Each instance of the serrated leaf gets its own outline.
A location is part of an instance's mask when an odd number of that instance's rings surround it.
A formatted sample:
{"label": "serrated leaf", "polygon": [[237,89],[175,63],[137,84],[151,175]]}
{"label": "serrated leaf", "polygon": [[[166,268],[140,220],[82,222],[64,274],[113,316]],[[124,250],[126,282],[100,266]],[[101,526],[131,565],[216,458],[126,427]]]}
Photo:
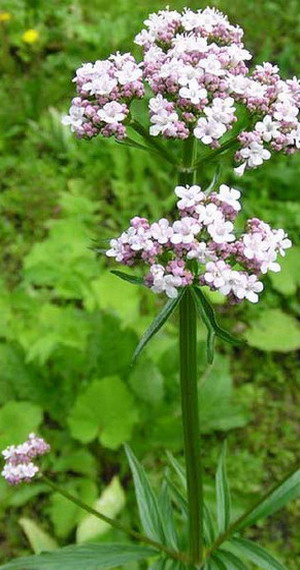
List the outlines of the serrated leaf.
{"label": "serrated leaf", "polygon": [[218,321],[217,323],[215,312],[213,308],[202,291],[200,287],[195,286],[192,288],[193,296],[197,302],[197,306],[199,311],[202,315],[206,315],[203,318],[205,323],[207,327],[212,328],[217,336],[221,339],[231,344],[241,344],[245,342],[233,336],[228,332],[219,326]]}
{"label": "serrated leaf", "polygon": [[295,318],[283,312],[279,309],[269,309],[261,312],[255,322],[251,323],[251,327],[246,331],[245,336],[248,341],[249,345],[264,351],[269,351],[288,352],[300,348],[300,328]]}
{"label": "serrated leaf", "polygon": [[144,281],[142,278],[134,276],[118,270],[111,270],[111,273],[116,276],[122,279],[123,280],[135,285],[144,285]]}
{"label": "serrated leaf", "polygon": [[229,486],[227,478],[226,469],[226,442],[224,442],[223,448],[219,460],[216,475],[216,490],[217,512],[218,529],[220,534],[226,531],[230,524],[231,510],[231,502]]}
{"label": "serrated leaf", "polygon": [[116,449],[125,441],[130,439],[133,427],[137,421],[138,415],[133,398],[125,384],[117,375],[99,380],[94,380],[82,394],[77,399],[68,420],[72,436],[85,444],[98,438],[101,444],[112,449]]}
{"label": "serrated leaf", "polygon": [[37,554],[47,551],[53,551],[58,549],[58,545],[54,538],[53,538],[33,520],[24,517],[19,519],[19,523],[23,531],[27,538],[34,553]]}
{"label": "serrated leaf", "polygon": [[136,360],[147,344],[151,339],[162,327],[172,314],[180,301],[186,289],[181,289],[175,299],[169,299],[157,316],[156,316],[147,330],[146,330],[134,352],[133,357],[133,362]]}
{"label": "serrated leaf", "polygon": [[263,548],[255,543],[249,540],[242,538],[233,538],[230,542],[239,553],[247,559],[258,566],[264,570],[286,570],[286,568],[268,552]]}
{"label": "serrated leaf", "polygon": [[104,543],[102,544],[97,544],[74,546],[68,546],[53,552],[29,557],[22,557],[0,566],[0,570],[33,570],[64,570],[101,570],[105,568],[115,568],[121,566],[127,562],[147,559],[157,555],[157,551],[147,547],[128,544]]}
{"label": "serrated leaf", "polygon": [[159,509],[158,502],[147,477],[144,469],[135,456],[129,447],[130,446],[125,445],[125,449],[134,481],[136,498],[141,522],[143,528],[147,536],[157,541],[164,543],[165,539],[161,514]]}
{"label": "serrated leaf", "polygon": [[220,558],[225,564],[227,570],[248,570],[243,561],[239,559],[236,555],[231,552],[221,549],[219,549],[216,553],[216,557]]}
{"label": "serrated leaf", "polygon": [[[114,519],[123,508],[125,505],[126,499],[125,494],[118,477],[114,477],[108,486],[104,490],[98,500],[94,503],[93,508],[97,511],[112,519]],[[111,529],[110,525],[92,515],[86,515],[80,522],[77,528],[76,535],[76,542],[80,543],[92,541],[106,533]]]}
{"label": "serrated leaf", "polygon": [[291,500],[299,496],[300,496],[300,469],[298,469],[289,475],[272,490],[268,493],[266,497],[261,500],[259,504],[255,506],[236,528],[240,530],[256,523],[256,521],[271,515],[286,505]]}

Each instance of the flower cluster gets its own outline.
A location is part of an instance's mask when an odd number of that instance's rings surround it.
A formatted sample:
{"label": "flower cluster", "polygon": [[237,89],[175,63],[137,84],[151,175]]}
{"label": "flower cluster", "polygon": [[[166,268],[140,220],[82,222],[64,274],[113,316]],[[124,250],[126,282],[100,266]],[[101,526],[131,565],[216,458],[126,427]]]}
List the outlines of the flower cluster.
{"label": "flower cluster", "polygon": [[75,80],[78,96],[73,99],[68,115],[62,118],[63,124],[70,126],[72,131],[80,137],[86,137],[90,138],[98,134],[107,137],[114,135],[118,139],[123,139],[127,133],[124,123],[129,113],[129,105],[133,98],[144,96],[144,87],[141,79],[143,74],[141,64],[137,64],[133,56],[129,53],[123,54],[117,53],[106,60],[99,60],[94,63],[86,63],[77,70]]}
{"label": "flower cluster", "polygon": [[289,154],[300,148],[300,124],[298,120],[300,99],[300,84],[298,79],[282,80],[277,66],[266,63],[259,65],[250,73],[247,63],[253,58],[242,42],[243,30],[229,22],[227,16],[215,9],[209,7],[202,10],[193,11],[186,8],[181,12],[167,9],[151,14],[145,22],[145,28],[135,37],[135,42],[143,48],[143,62],[137,63],[129,53],[112,55],[108,60],[85,64],[77,70],[75,79],[78,95],[73,101],[69,115],[62,120],[80,136],[91,137],[99,133],[105,136],[113,135],[120,139],[126,136],[125,120],[129,112],[129,105],[133,98],[144,96],[143,81],[149,85],[154,95],[149,101],[150,135],[184,139],[193,136],[212,148],[219,147],[240,116],[239,109],[243,104],[248,114],[248,129],[241,124],[237,140],[239,147],[235,157],[239,165],[235,172],[241,176],[247,168],[255,168],[270,158],[272,151],[282,151]]}
{"label": "flower cluster", "polygon": [[34,464],[32,460],[37,457],[45,454],[50,451],[50,447],[43,439],[38,437],[33,432],[28,436],[28,440],[21,444],[16,446],[13,445],[6,448],[2,453],[5,460],[5,464],[1,474],[10,484],[15,485],[24,481],[28,482],[39,472],[39,468]]}
{"label": "flower cluster", "polygon": [[217,192],[213,192],[207,195],[198,185],[175,187],[175,193],[178,198],[177,205],[179,216],[177,220],[172,223],[165,218],[151,224],[146,218],[135,217],[131,220],[130,227],[116,239],[112,239],[106,255],[127,266],[146,264],[151,267],[145,277],[145,285],[149,287],[156,293],[165,292],[169,298],[176,298],[179,288],[195,283],[208,286],[213,290],[217,290],[236,302],[246,299],[254,303],[258,301],[258,294],[263,290],[263,283],[257,278],[269,271],[280,271],[280,266],[277,261],[278,254],[285,256],[285,249],[291,247],[291,242],[282,229],[274,230],[267,224],[256,218],[248,220],[246,231],[237,237],[234,230],[234,221],[241,207],[239,191],[222,184]]}

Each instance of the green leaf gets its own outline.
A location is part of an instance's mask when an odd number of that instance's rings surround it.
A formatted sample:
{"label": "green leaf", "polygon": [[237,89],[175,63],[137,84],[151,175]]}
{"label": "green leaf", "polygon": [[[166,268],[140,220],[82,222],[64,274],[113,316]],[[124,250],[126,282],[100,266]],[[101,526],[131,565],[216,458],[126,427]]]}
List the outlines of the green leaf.
{"label": "green leaf", "polygon": [[111,270],[111,272],[114,276],[115,275],[123,280],[135,285],[144,285],[144,281],[142,278],[134,276],[118,270]]}
{"label": "green leaf", "polygon": [[[116,517],[125,505],[126,499],[124,491],[117,476],[115,476],[107,487],[103,491],[99,499],[93,504],[93,508],[99,512],[112,519]],[[76,542],[79,543],[93,541],[108,532],[112,528],[109,524],[97,518],[93,514],[89,515],[86,515],[80,522],[77,528],[76,535]]]}
{"label": "green leaf", "polygon": [[29,402],[21,402],[11,401],[4,405],[0,410],[0,447],[4,448],[9,445],[22,443],[21,442],[27,438],[29,433],[37,431],[38,428],[42,421],[43,416],[41,408],[38,406]]}
{"label": "green leaf", "polygon": [[220,549],[216,552],[215,556],[224,562],[227,570],[247,570],[247,568],[244,563],[237,556],[231,552],[221,549]]}
{"label": "green leaf", "polygon": [[226,531],[230,524],[231,508],[231,502],[229,486],[227,478],[225,460],[226,462],[226,442],[224,442],[223,448],[219,460],[216,475],[216,491],[217,509],[217,513],[218,529],[220,534]]}
{"label": "green leaf", "polygon": [[140,313],[140,302],[141,292],[136,288],[132,287],[128,284],[129,278],[122,282],[118,279],[110,272],[102,271],[101,276],[90,283],[92,295],[86,296],[85,305],[88,311],[92,311],[96,309],[111,310],[119,316],[122,320],[123,327],[135,323],[139,317]]}
{"label": "green leaf", "polygon": [[212,517],[209,509],[205,502],[203,504],[203,525],[204,535],[206,542],[208,546],[212,544],[216,538],[216,534]]}
{"label": "green leaf", "polygon": [[288,352],[300,348],[300,328],[295,318],[283,312],[279,309],[269,309],[261,312],[256,320],[251,323],[251,327],[246,331],[245,336],[249,343],[249,345],[264,351],[269,351]]}
{"label": "green leaf", "polygon": [[125,449],[133,477],[135,488],[136,498],[138,505],[139,513],[142,526],[147,536],[157,541],[164,543],[165,539],[161,514],[159,508],[157,499],[151,487],[143,467],[139,462],[129,447],[125,444]]}
{"label": "green leaf", "polygon": [[186,487],[186,476],[184,468],[176,459],[173,455],[173,454],[167,451],[167,458],[170,465],[174,470],[178,477],[180,482],[185,489]]}
{"label": "green leaf", "polygon": [[285,295],[292,295],[296,293],[297,289],[300,285],[300,248],[293,246],[286,254],[286,256],[280,260],[281,271],[277,273],[270,272],[270,278],[273,286],[276,290]]}
{"label": "green leaf", "polygon": [[87,443],[98,438],[101,444],[112,449],[116,449],[125,441],[130,439],[133,427],[138,418],[138,414],[133,397],[128,390],[124,382],[117,375],[99,380],[94,380],[82,394],[78,397],[74,406],[70,413],[68,421],[72,436],[82,442]]}
{"label": "green leaf", "polygon": [[[196,301],[198,310],[201,315],[206,325],[209,330],[213,330],[216,336],[228,343],[233,344],[241,344],[244,342],[237,338],[231,335],[231,334],[220,327],[217,322],[214,309],[213,308],[202,291],[200,287],[194,286],[192,289],[194,297]],[[212,339],[210,339],[210,343],[212,343]],[[212,334],[210,331],[210,336]]]}
{"label": "green leaf", "polygon": [[156,407],[162,404],[164,396],[164,378],[159,369],[151,359],[141,357],[138,361],[136,365],[131,371],[129,379],[129,384],[136,396],[149,406],[150,405]]}
{"label": "green leaf", "polygon": [[[80,507],[61,495],[59,492],[53,492],[50,497],[50,503],[48,510],[51,521],[54,527],[56,536],[63,538],[67,537],[85,515],[84,511]],[[97,499],[98,492],[95,483],[89,479],[76,477],[66,483],[65,482],[66,490],[76,497],[80,498],[80,499],[91,507]]]}
{"label": "green leaf", "polygon": [[157,555],[156,551],[147,547],[128,544],[104,543],[102,544],[95,544],[75,546],[68,546],[53,552],[35,556],[19,558],[1,566],[0,570],[40,570],[69,570],[97,570],[101,570],[105,568],[116,568],[128,562],[146,559]]}
{"label": "green leaf", "polygon": [[162,483],[161,490],[158,499],[160,509],[162,517],[162,521],[164,534],[166,539],[166,544],[174,550],[178,550],[178,540],[175,523],[174,519],[172,506],[170,498],[169,487],[167,481],[164,479]]}
{"label": "green leaf", "polygon": [[56,541],[47,533],[34,521],[28,518],[19,518],[19,523],[23,531],[27,538],[34,553],[37,554],[47,551],[52,551],[58,549],[58,545]]}
{"label": "green leaf", "polygon": [[290,474],[263,498],[259,504],[252,509],[236,528],[240,530],[256,523],[256,521],[271,515],[286,505],[291,500],[299,496],[300,496],[300,469],[298,469],[291,474]]}
{"label": "green leaf", "polygon": [[243,538],[233,538],[230,542],[239,553],[247,559],[256,564],[260,568],[264,570],[286,570],[285,567],[263,548],[251,541]]}
{"label": "green leaf", "polygon": [[154,319],[149,327],[145,332],[140,341],[134,353],[133,358],[133,362],[134,362],[150,340],[162,327],[172,314],[180,301],[186,289],[181,289],[175,299],[169,299],[160,312]]}
{"label": "green leaf", "polygon": [[211,563],[213,564],[212,568],[218,570],[228,570],[226,564],[222,561],[223,560],[216,555],[218,554],[214,554],[211,558]]}

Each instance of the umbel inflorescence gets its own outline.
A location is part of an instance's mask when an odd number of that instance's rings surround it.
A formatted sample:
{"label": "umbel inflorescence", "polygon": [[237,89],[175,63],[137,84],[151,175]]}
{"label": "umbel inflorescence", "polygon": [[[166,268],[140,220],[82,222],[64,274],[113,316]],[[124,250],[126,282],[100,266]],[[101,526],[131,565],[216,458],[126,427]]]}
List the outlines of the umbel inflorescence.
{"label": "umbel inflorescence", "polygon": [[138,63],[130,53],[111,55],[108,59],[82,65],[77,71],[74,79],[77,91],[68,115],[62,119],[80,137],[92,137],[99,134],[124,139],[133,123],[131,104],[134,99],[145,97],[145,85],[149,86],[153,95],[148,102],[150,136],[184,139],[192,136],[212,148],[217,148],[228,140],[228,133],[237,121],[236,173],[242,175],[247,168],[255,168],[270,158],[272,151],[282,151],[289,154],[300,148],[300,129],[298,120],[300,99],[300,87],[298,79],[284,80],[280,77],[278,67],[269,63],[258,64],[250,70],[249,65],[252,56],[242,43],[243,29],[229,22],[227,16],[212,7],[194,12],[185,8],[182,13],[167,9],[150,15],[145,22],[145,28],[136,36],[135,41],[143,50],[143,60]]}
{"label": "umbel inflorescence", "polygon": [[24,482],[28,482],[39,473],[39,468],[32,460],[49,452],[51,447],[46,443],[44,439],[37,436],[33,433],[30,433],[26,441],[16,446],[12,445],[3,450],[2,453],[5,463],[1,474],[10,484],[15,485]]}
{"label": "umbel inflorescence", "polygon": [[149,266],[143,282],[156,293],[165,292],[169,298],[176,298],[179,288],[193,284],[207,285],[213,290],[217,290],[236,302],[246,299],[254,303],[258,301],[258,294],[264,289],[259,277],[270,271],[280,271],[280,266],[277,261],[278,254],[285,255],[285,249],[291,247],[291,242],[282,229],[274,230],[267,224],[256,218],[248,220],[245,232],[237,236],[234,230],[234,221],[241,207],[239,200],[240,192],[223,184],[218,191],[207,194],[197,185],[176,187],[178,219],[171,223],[165,217],[152,224],[145,218],[135,217],[131,220],[130,227],[116,239],[112,239],[106,255],[127,266]]}

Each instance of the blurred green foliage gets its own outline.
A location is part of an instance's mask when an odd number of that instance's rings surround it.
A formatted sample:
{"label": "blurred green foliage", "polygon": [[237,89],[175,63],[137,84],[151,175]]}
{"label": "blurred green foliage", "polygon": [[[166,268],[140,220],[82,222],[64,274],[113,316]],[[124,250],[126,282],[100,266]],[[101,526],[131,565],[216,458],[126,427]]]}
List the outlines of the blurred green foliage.
{"label": "blurred green foliage", "polygon": [[[104,140],[76,141],[60,123],[61,114],[67,110],[74,89],[71,81],[75,68],[82,62],[106,57],[114,50],[139,52],[132,42],[147,13],[166,6],[160,0],[115,0],[112,4],[99,0],[2,0],[1,11],[8,12],[11,18],[0,23],[1,106],[0,161],[1,170],[0,219],[1,318],[0,327],[0,447],[22,440],[30,431],[39,429],[52,444],[53,453],[44,463],[61,483],[92,505],[107,488],[115,501],[125,488],[129,507],[120,514],[126,524],[135,525],[137,520],[122,443],[129,440],[156,483],[166,464],[163,451],[167,448],[181,456],[181,444],[176,321],[168,324],[132,369],[129,364],[137,341],[161,303],[147,290],[140,290],[111,276],[103,259],[95,257],[95,244],[103,245],[126,224],[133,214],[157,217],[173,206],[169,198],[176,174],[158,159]],[[212,479],[222,439],[229,434],[229,472],[234,494],[242,509],[262,491],[282,477],[299,459],[299,369],[294,351],[300,347],[299,316],[299,247],[300,207],[299,200],[300,157],[276,157],[270,163],[246,175],[240,183],[247,217],[259,215],[275,226],[287,228],[296,246],[283,261],[283,272],[270,278],[260,305],[229,308],[220,303],[216,306],[224,325],[237,334],[244,334],[249,345],[234,349],[218,344],[219,354],[212,368],[204,363],[204,329],[199,325],[199,380],[207,497],[213,496]],[[1,561],[39,548],[40,542],[66,544],[79,536],[85,515],[40,483],[11,490],[0,481],[0,511]],[[245,29],[245,43],[256,55],[256,63],[268,59],[279,64],[285,77],[299,74],[300,20],[298,0],[250,1],[217,0],[206,3],[222,9]],[[299,515],[296,502],[288,509],[272,517],[267,526],[256,526],[249,537],[258,538],[285,558],[289,569],[298,570],[300,562]],[[199,1],[171,2],[171,8],[200,8]],[[118,539],[116,531],[101,530],[101,540]],[[209,183],[214,171],[201,172],[199,183]],[[234,179],[226,164],[221,176],[230,183]],[[24,33],[35,29],[37,39],[29,44]],[[120,486],[108,486],[118,473]]]}

